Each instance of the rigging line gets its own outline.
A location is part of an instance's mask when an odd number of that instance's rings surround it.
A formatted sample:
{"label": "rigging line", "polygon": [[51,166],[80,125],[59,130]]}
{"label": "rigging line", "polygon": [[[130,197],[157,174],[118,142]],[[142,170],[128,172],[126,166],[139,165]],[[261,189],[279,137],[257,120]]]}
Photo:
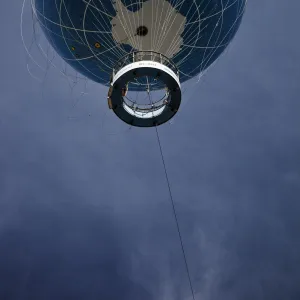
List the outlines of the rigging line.
{"label": "rigging line", "polygon": [[[173,212],[180,241],[181,248],[185,264],[188,279],[192,296],[192,299],[195,300],[194,290],[192,284],[191,278],[188,265],[186,256],[182,239],[182,237],[178,220],[175,205],[173,199],[171,188],[170,184],[167,170],[163,153],[161,143],[157,126],[157,124],[155,124],[155,126],[156,134],[160,152],[164,170],[165,175],[167,184]],[[149,90],[147,90],[149,98],[151,104],[153,104],[150,93],[150,87],[148,83],[148,89]],[[147,81],[148,82],[148,78]]]}

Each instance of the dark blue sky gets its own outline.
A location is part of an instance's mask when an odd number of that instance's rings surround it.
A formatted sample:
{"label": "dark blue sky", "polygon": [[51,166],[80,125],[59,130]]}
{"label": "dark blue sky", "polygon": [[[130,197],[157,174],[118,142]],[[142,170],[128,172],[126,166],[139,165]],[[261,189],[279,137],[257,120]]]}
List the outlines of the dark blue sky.
{"label": "dark blue sky", "polygon": [[[89,84],[85,95],[73,109],[73,103],[80,93],[78,88],[72,95],[66,81],[60,77],[58,71],[50,69],[43,87],[27,73],[25,56],[20,37],[20,15],[22,0],[6,2],[1,12],[0,157],[0,300],[92,299],[169,300],[191,299],[179,242],[168,196],[167,188],[154,129],[127,129],[106,109],[106,88]],[[300,217],[300,103],[299,99],[300,83],[299,1],[253,0],[248,2],[248,8],[238,34],[226,53],[206,75],[198,86],[185,94],[186,104],[176,117],[173,124],[159,127],[164,152],[197,300],[283,300],[300,300]],[[26,16],[25,27],[30,27],[30,16]],[[113,136],[109,132],[121,132]]]}

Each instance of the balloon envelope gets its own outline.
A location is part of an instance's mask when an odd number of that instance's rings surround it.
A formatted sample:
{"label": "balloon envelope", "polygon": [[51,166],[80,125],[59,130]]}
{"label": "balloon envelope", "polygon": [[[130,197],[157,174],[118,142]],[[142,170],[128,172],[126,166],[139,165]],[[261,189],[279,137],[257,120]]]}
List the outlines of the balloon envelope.
{"label": "balloon envelope", "polygon": [[145,1],[119,0],[112,1],[108,0],[33,0],[33,6],[34,12],[49,42],[64,60],[79,72],[91,80],[105,85],[109,84],[113,69],[121,58],[132,51],[151,50],[163,54],[176,64],[180,72],[180,81],[183,82],[193,77],[203,71],[217,59],[233,38],[240,24],[246,0],[149,0]]}

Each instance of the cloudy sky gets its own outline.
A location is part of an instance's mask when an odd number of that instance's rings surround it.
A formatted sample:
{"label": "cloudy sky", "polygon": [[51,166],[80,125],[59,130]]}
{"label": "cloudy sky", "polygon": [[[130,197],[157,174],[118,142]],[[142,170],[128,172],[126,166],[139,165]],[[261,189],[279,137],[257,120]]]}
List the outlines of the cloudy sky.
{"label": "cloudy sky", "polygon": [[[20,36],[20,16],[22,0],[6,1],[0,12],[1,21],[0,108],[0,300],[92,299],[115,300],[192,300],[171,207],[161,159],[154,129],[128,129],[108,111],[105,97],[106,88],[88,83],[85,94],[81,85],[72,91],[67,82],[55,69],[51,68],[41,84],[30,76],[27,69],[27,60]],[[240,31],[226,53],[204,77],[200,83],[185,93],[185,104],[172,123],[159,127],[159,131],[179,220],[196,300],[295,300],[300,300],[300,81],[299,0],[250,0]],[[28,14],[24,19],[24,30],[29,32],[31,19]]]}

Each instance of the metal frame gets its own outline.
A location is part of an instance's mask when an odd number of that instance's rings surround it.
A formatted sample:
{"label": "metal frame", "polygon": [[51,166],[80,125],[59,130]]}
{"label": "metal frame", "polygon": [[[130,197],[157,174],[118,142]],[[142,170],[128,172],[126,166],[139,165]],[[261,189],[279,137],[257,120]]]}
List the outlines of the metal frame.
{"label": "metal frame", "polygon": [[[150,127],[159,125],[164,123],[171,119],[178,111],[181,101],[181,92],[178,69],[175,64],[171,62],[168,58],[161,54],[153,51],[137,51],[123,57],[117,64],[113,71],[111,86],[109,90],[108,97],[109,106],[120,119],[133,126],[142,127]],[[127,104],[123,97],[122,92],[128,83],[141,76],[146,76],[159,79],[168,88],[168,94],[166,99],[162,103],[161,101],[154,103],[147,108],[135,108]]]}

